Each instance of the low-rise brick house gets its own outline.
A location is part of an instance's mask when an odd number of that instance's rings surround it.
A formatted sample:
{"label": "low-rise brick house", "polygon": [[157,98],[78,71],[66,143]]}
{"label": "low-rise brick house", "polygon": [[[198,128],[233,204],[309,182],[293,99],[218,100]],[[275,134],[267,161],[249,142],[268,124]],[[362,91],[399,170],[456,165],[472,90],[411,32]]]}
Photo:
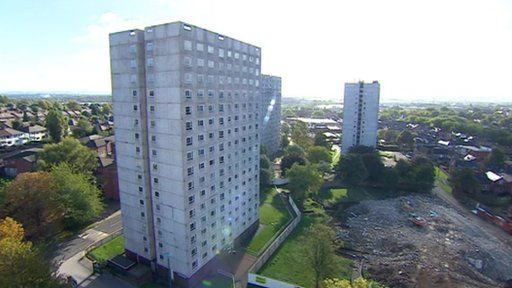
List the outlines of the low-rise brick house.
{"label": "low-rise brick house", "polygon": [[98,183],[100,184],[105,198],[112,200],[119,200],[119,189],[117,171],[116,163],[114,158],[110,157],[99,157],[99,166],[97,171],[97,175]]}
{"label": "low-rise brick house", "polygon": [[44,149],[38,148],[24,149],[26,150],[17,151],[8,156],[3,158],[3,175],[10,177],[16,177],[18,174],[23,173],[36,171],[37,158],[37,154]]}
{"label": "low-rise brick house", "polygon": [[113,146],[115,142],[115,140],[114,136],[104,137],[100,135],[89,135],[91,136],[84,137],[80,139],[80,142],[86,146],[93,150],[97,153],[99,157],[106,157],[114,154],[114,150]]}

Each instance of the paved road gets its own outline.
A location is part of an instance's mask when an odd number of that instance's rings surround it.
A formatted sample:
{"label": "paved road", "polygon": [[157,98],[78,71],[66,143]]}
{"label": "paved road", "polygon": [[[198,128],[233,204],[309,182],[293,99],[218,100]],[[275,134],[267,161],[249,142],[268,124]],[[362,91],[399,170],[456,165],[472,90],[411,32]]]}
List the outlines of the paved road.
{"label": "paved road", "polygon": [[122,228],[121,215],[121,211],[116,211],[107,218],[96,223],[91,228],[67,241],[61,243],[56,247],[56,251],[50,256],[57,265],[67,260],[86,249],[92,244],[106,237],[110,234],[119,230]]}
{"label": "paved road", "polygon": [[[72,276],[79,284],[90,278],[93,274],[92,262],[85,257],[85,251],[93,244],[107,237],[111,234],[119,231],[122,227],[120,211],[116,211],[105,219],[93,224],[91,228],[67,241],[59,244],[52,256],[53,262],[57,269],[57,274],[65,276],[63,277]],[[121,286],[109,286],[112,287],[123,287]]]}

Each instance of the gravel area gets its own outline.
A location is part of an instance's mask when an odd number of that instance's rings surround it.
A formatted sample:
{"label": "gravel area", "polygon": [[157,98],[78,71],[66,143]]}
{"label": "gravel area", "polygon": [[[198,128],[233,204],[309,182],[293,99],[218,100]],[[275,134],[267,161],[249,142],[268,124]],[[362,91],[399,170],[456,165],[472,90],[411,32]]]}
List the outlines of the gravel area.
{"label": "gravel area", "polygon": [[[357,256],[363,260],[363,273],[368,273],[370,278],[377,280],[391,287],[502,287],[505,281],[512,279],[512,248],[481,228],[471,219],[461,214],[437,198],[429,196],[415,195],[384,200],[364,201],[347,209],[348,216],[339,235],[344,235],[345,241],[350,248],[363,252]],[[416,226],[410,219],[415,216],[425,218],[428,223],[423,227]]]}

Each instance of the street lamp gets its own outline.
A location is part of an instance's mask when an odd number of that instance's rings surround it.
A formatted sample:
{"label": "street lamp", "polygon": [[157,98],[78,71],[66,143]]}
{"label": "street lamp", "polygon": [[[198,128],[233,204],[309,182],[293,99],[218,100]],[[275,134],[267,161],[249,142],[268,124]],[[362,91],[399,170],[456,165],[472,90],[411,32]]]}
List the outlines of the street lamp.
{"label": "street lamp", "polygon": [[168,269],[169,277],[169,288],[172,288],[172,283],[174,280],[173,271],[170,265],[170,260],[171,254],[172,253],[168,252],[164,254],[166,256],[167,260]]}

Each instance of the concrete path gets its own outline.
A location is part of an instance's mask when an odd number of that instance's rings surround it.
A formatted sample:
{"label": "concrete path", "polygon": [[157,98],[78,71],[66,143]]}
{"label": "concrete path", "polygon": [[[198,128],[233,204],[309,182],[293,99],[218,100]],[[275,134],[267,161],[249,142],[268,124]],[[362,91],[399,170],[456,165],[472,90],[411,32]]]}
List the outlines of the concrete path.
{"label": "concrete path", "polygon": [[64,276],[71,276],[79,283],[81,283],[93,274],[92,262],[85,258],[85,251],[94,244],[104,239],[113,233],[117,232],[122,228],[121,217],[121,212],[117,211],[105,219],[98,222],[92,225],[92,228],[88,229],[70,240],[59,244],[56,252],[53,256],[53,262],[57,269],[57,274]]}

